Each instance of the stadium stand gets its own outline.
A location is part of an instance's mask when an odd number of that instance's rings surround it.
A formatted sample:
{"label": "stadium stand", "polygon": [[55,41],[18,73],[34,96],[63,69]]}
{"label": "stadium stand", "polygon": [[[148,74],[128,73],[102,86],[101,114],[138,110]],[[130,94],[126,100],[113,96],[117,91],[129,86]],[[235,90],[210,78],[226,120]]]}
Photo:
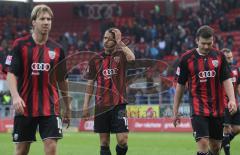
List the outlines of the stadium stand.
{"label": "stadium stand", "polygon": [[[119,27],[128,40],[130,40],[130,46],[134,51],[137,58],[151,58],[164,61],[169,65],[166,71],[161,74],[168,77],[168,81],[173,81],[176,66],[179,57],[185,49],[193,48],[195,44],[194,35],[197,28],[201,25],[208,24],[215,28],[217,33],[215,46],[218,48],[227,47],[231,48],[233,51],[236,65],[240,66],[240,30],[240,2],[236,0],[228,1],[216,1],[200,0],[200,4],[197,4],[192,7],[182,7],[180,1],[173,1],[171,5],[172,11],[165,8],[168,6],[164,1],[156,2],[131,2],[91,3],[63,3],[49,3],[50,7],[54,10],[55,15],[51,37],[58,41],[64,48],[67,54],[70,58],[68,62],[68,67],[71,71],[69,77],[74,81],[83,79],[77,75],[81,74],[87,65],[84,61],[91,59],[91,54],[83,54],[92,51],[100,51],[102,47],[100,39],[106,29],[113,26]],[[14,39],[20,36],[26,35],[30,30],[28,18],[28,6],[24,6],[24,4],[18,5],[18,3],[2,3],[0,13],[0,48],[4,56],[11,50],[12,43]],[[133,90],[129,89],[129,100],[140,103],[146,104],[173,103],[170,99],[175,91],[170,85],[161,95],[151,94],[145,94],[139,90]],[[184,98],[184,102],[187,102],[187,93]],[[1,79],[5,79],[3,73],[1,73]]]}

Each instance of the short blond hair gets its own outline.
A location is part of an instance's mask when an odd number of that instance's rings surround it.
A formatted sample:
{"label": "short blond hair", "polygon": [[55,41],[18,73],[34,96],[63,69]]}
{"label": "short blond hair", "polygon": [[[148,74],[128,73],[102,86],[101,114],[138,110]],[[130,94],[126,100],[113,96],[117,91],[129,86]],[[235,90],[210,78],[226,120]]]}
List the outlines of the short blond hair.
{"label": "short blond hair", "polygon": [[50,7],[44,4],[39,4],[41,5],[36,5],[33,9],[31,13],[31,21],[36,20],[36,19],[41,13],[45,12],[50,13],[48,14],[52,17],[50,18],[53,18],[53,13]]}

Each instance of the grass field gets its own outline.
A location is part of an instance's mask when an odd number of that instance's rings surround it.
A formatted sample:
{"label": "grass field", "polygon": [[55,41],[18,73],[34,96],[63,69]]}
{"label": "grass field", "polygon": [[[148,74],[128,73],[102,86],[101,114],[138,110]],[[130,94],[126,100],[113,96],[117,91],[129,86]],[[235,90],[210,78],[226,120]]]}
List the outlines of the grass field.
{"label": "grass field", "polygon": [[[129,133],[129,148],[128,155],[195,155],[196,146],[191,133]],[[65,133],[64,139],[59,142],[58,151],[58,155],[98,155],[99,149],[99,142],[98,135],[93,133],[76,133],[70,132],[72,133]],[[11,141],[11,133],[0,133],[0,154],[5,155],[12,155],[13,153],[14,144]],[[32,144],[29,155],[44,155],[43,150],[43,146],[41,141],[38,136],[38,141]],[[239,135],[232,143],[232,155],[236,155],[239,153],[240,137]],[[116,143],[115,139],[115,135],[111,135],[111,146],[112,154],[115,155],[115,147]]]}

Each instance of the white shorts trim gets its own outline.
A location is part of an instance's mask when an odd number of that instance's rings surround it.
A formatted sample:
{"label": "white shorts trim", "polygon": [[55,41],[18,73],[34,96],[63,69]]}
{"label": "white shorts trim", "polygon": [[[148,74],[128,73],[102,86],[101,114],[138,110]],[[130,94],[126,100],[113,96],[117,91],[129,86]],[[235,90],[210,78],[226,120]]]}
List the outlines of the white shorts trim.
{"label": "white shorts trim", "polygon": [[19,142],[14,142],[12,143],[17,144],[27,142],[32,143],[33,142],[37,142],[35,141],[21,141]]}
{"label": "white shorts trim", "polygon": [[46,140],[47,139],[62,139],[64,137],[45,137],[47,138],[42,139],[42,141]]}
{"label": "white shorts trim", "polygon": [[204,136],[202,137],[197,137],[194,139],[199,140],[203,138],[207,138],[210,139],[210,136]]}

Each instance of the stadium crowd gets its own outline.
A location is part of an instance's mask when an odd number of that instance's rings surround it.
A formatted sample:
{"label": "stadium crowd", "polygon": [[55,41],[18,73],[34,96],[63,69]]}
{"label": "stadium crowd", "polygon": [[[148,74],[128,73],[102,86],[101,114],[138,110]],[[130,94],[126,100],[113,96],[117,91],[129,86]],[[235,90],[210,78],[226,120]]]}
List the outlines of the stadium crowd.
{"label": "stadium crowd", "polygon": [[[202,25],[211,25],[218,21],[219,25],[217,31],[227,32],[237,30],[240,28],[240,17],[236,16],[235,21],[229,21],[225,15],[231,10],[236,8],[240,8],[240,2],[236,0],[232,0],[226,1],[222,0],[218,1],[200,0],[200,8],[196,10],[192,8],[183,9],[179,9],[174,16],[167,16],[161,12],[161,6],[156,5],[149,12],[139,11],[134,8],[133,7],[131,16],[133,20],[132,20],[131,24],[127,23],[117,26],[113,19],[99,19],[101,23],[99,28],[101,32],[100,31],[101,36],[108,28],[116,26],[121,30],[124,35],[131,39],[131,47],[135,53],[136,59],[143,58],[148,58],[160,60],[164,59],[169,56],[173,58],[171,66],[165,75],[172,76],[175,74],[175,69],[178,62],[178,57],[184,50],[193,48],[195,44],[195,33],[197,28]],[[0,32],[0,50],[2,55],[6,55],[11,49],[12,45],[14,39],[28,34],[30,30],[27,11],[20,13],[20,10],[28,10],[28,6],[6,5],[2,4],[0,14],[1,25],[2,29]],[[91,37],[90,32],[91,31],[88,27],[82,32],[75,32],[71,33],[67,31],[58,38],[54,38],[64,47],[68,54],[72,54],[76,51],[81,51],[85,50],[92,51],[99,51],[103,48],[102,41]],[[216,48],[222,49],[224,46],[232,50],[234,40],[232,35],[227,35],[226,40],[218,33],[216,33],[215,44]],[[118,11],[113,13],[114,16],[121,17],[121,7],[117,5]],[[135,97],[143,98],[140,91],[134,93]],[[78,8],[74,8],[73,12],[78,12],[78,9],[83,9],[84,4]],[[77,74],[81,71],[74,69],[71,73]],[[166,96],[172,96],[172,92],[168,90]],[[85,10],[82,14],[80,10],[80,16],[86,12]]]}
{"label": "stadium crowd", "polygon": [[[232,9],[240,7],[240,2],[236,0],[226,1],[216,1],[200,0],[200,10],[194,10],[191,8],[179,10],[174,17],[170,17],[160,12],[160,6],[156,6],[148,12],[141,11],[139,12],[133,9],[133,18],[132,25],[128,24],[120,25],[120,28],[124,35],[129,36],[133,39],[134,51],[137,58],[146,58],[161,59],[167,55],[172,55],[176,56],[186,49],[193,48],[195,43],[194,38],[194,34],[200,25],[210,25],[219,19],[219,29],[222,31],[230,31],[239,29],[239,17],[236,17],[236,21],[229,21],[224,15],[228,13]],[[6,54],[11,48],[12,40],[20,36],[27,34],[30,30],[29,25],[26,19],[23,18],[27,16],[25,13],[19,14],[19,10],[18,6],[14,5],[6,7],[2,6],[5,9],[1,9],[0,16],[2,23],[2,30],[0,33],[0,47]],[[90,35],[89,28],[87,28],[82,32],[76,32],[72,33],[66,32],[59,37],[58,40],[67,51],[88,49],[91,51],[98,51],[102,49],[101,40],[94,40]],[[226,43],[220,35],[216,35],[216,48],[231,47],[233,42],[232,36],[229,36]],[[103,32],[110,27],[116,26],[112,19],[106,20],[98,19],[102,20],[100,28],[100,31]],[[120,13],[115,16],[121,16]],[[4,13],[8,11],[8,14]]]}

